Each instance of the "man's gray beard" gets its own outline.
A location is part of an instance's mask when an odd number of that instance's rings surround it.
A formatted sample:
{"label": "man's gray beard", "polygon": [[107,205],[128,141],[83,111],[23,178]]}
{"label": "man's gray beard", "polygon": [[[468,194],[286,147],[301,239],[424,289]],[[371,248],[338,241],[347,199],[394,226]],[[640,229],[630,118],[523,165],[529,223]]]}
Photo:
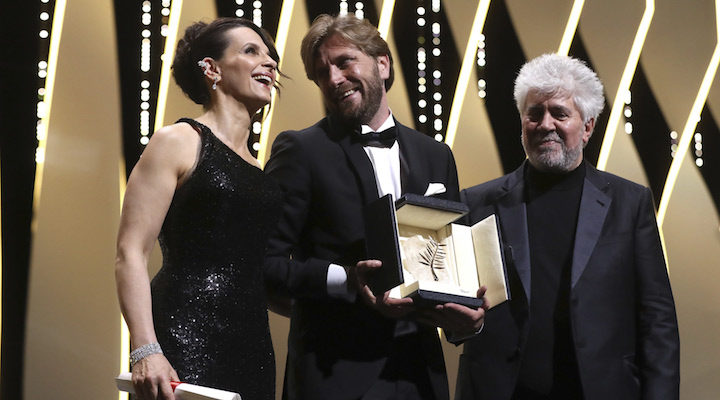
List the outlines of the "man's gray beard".
{"label": "man's gray beard", "polygon": [[[560,151],[537,152],[532,155],[528,150],[525,141],[521,140],[525,152],[535,168],[543,171],[561,173],[566,173],[573,170],[577,161],[582,154],[583,148],[583,143],[581,142],[575,148],[566,148],[564,141],[560,141],[561,148]],[[558,138],[559,136],[555,134]]]}

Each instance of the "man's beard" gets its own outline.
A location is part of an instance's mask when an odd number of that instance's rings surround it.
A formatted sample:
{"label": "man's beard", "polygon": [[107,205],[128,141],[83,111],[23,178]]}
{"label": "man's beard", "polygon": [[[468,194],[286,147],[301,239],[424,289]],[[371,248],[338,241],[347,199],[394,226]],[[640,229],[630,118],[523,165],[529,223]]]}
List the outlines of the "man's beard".
{"label": "man's beard", "polygon": [[581,140],[576,147],[568,148],[565,143],[556,132],[551,132],[540,140],[544,140],[548,138],[552,139],[562,147],[558,150],[547,150],[545,151],[537,149],[533,150],[529,149],[524,134],[522,140],[522,145],[531,162],[537,169],[549,172],[566,173],[572,171],[576,165],[575,165],[582,154],[583,148],[583,144]]}
{"label": "man's beard", "polygon": [[344,107],[335,103],[327,105],[330,113],[349,124],[355,125],[368,124],[373,118],[379,109],[383,93],[383,80],[381,79],[377,65],[375,65],[372,77],[372,79],[366,81],[367,86],[363,86],[361,94],[362,95],[360,104],[355,107],[354,104],[349,107]]}

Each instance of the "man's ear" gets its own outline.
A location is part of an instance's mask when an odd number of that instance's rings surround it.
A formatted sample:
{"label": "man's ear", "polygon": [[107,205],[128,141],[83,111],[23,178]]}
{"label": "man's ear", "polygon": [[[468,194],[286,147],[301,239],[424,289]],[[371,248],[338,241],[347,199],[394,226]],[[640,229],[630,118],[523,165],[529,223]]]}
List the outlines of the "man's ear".
{"label": "man's ear", "polygon": [[388,55],[381,55],[376,57],[376,61],[378,68],[379,74],[382,80],[385,80],[389,79],[390,73],[390,63]]}
{"label": "man's ear", "polygon": [[595,118],[591,118],[591,119],[584,123],[584,129],[582,137],[583,145],[584,148],[587,144],[593,132],[595,124]]}

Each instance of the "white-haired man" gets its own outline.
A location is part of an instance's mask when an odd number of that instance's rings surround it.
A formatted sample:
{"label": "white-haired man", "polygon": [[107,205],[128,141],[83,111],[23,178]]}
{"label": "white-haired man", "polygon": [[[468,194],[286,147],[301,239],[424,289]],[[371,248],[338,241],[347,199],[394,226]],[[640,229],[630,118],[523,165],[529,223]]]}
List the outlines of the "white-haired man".
{"label": "white-haired man", "polygon": [[485,330],[465,344],[458,379],[457,399],[677,399],[679,395],[679,343],[676,314],[649,189],[608,173],[597,170],[583,160],[583,149],[592,135],[596,119],[604,106],[603,87],[596,74],[581,61],[565,56],[546,54],[530,61],[522,67],[515,82],[515,98],[522,122],[522,143],[528,159],[516,171],[497,179],[462,191],[461,198],[470,206],[469,222],[473,223],[494,212],[499,218],[504,244],[512,256],[507,260],[512,299],[487,312]]}

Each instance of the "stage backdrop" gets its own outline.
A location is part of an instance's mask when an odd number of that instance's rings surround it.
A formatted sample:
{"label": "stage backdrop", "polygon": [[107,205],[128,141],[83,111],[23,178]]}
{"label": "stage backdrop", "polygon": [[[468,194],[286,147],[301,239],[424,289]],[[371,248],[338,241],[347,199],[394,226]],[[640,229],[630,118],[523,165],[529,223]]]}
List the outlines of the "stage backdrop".
{"label": "stage backdrop", "polygon": [[[456,0],[437,2],[442,10],[433,15],[433,1],[403,2],[368,0],[350,3],[351,12],[375,10],[379,22],[388,17],[388,37],[395,55],[396,81],[389,94],[392,112],[405,124],[420,126],[439,109],[440,131],[426,131],[453,146],[463,188],[500,176],[519,161],[519,124],[509,91],[517,68],[523,61],[547,52],[561,51],[588,60],[605,84],[607,109],[587,151],[590,160],[601,168],[654,188],[680,324],[683,399],[720,398],[720,296],[713,283],[720,278],[716,265],[720,255],[719,220],[714,195],[720,182],[708,180],[701,164],[709,168],[720,159],[719,148],[703,147],[701,138],[719,134],[703,122],[713,122],[712,109],[720,107],[720,78],[716,78],[718,34],[717,3],[710,0],[679,2],[672,0],[549,0],[541,2],[518,0]],[[33,228],[22,387],[25,399],[117,399],[112,378],[126,366],[113,273],[116,233],[125,174],[125,158],[122,151],[121,93],[112,0],[70,0],[55,3],[65,5],[62,29],[52,33],[59,46],[46,143],[41,141],[45,160],[37,166]],[[302,128],[323,117],[324,111],[318,89],[305,78],[298,47],[319,3],[336,12],[345,1],[294,1],[272,2],[282,10],[272,24],[282,58],[283,92],[276,98],[256,146],[261,163],[266,161],[273,138],[282,130]],[[453,82],[430,113],[421,109],[432,78],[418,75],[419,55],[414,47],[407,58],[407,36],[414,44],[420,28],[400,33],[395,27],[415,26],[431,17],[438,21],[440,40],[454,45],[453,60],[439,55],[433,62],[456,66],[434,78]],[[181,32],[191,21],[214,19],[219,8],[214,0],[174,2],[171,7]],[[170,81],[162,115],[152,115],[167,124],[182,116],[196,116],[201,112]],[[282,391],[288,320],[271,313],[271,325],[277,360],[278,399]],[[445,343],[450,384],[453,391],[460,348]],[[164,90],[159,79],[150,84],[157,94]],[[160,260],[156,252],[150,270],[155,271]],[[120,40],[142,40],[137,36]]]}

